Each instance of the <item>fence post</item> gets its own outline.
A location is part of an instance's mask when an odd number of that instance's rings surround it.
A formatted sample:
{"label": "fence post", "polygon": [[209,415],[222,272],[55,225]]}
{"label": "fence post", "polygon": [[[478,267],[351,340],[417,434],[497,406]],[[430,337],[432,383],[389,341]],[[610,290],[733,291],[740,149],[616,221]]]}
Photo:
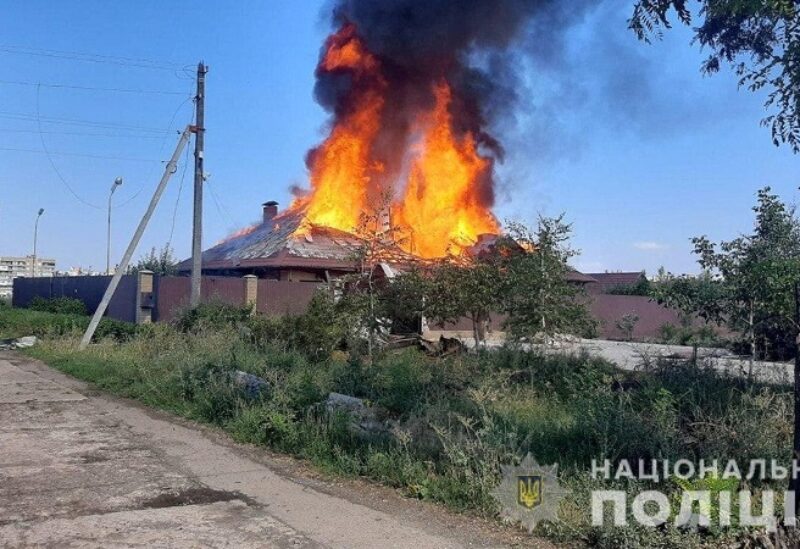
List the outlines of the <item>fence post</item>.
{"label": "fence post", "polygon": [[245,306],[251,307],[251,314],[256,315],[257,305],[258,279],[256,275],[249,274],[244,276],[244,285],[245,293],[244,298]]}
{"label": "fence post", "polygon": [[153,319],[154,295],[154,272],[147,270],[142,270],[137,273],[136,313],[136,324],[151,323]]}

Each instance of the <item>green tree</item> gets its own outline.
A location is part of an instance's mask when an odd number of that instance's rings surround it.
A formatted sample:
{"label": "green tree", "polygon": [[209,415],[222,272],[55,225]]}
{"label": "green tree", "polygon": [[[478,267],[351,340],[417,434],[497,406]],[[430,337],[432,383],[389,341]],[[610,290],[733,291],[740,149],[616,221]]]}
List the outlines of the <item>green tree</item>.
{"label": "green tree", "polygon": [[633,339],[633,334],[636,326],[640,319],[638,315],[634,313],[627,313],[616,321],[615,325],[623,334],[628,342]]}
{"label": "green tree", "polygon": [[467,317],[471,320],[476,347],[485,344],[486,330],[491,312],[499,310],[501,303],[501,289],[500,272],[498,268],[497,254],[494,252],[467,262],[456,261],[452,258],[441,260],[428,269],[429,276],[425,298],[425,314],[437,323],[455,322],[462,317]]}
{"label": "green tree", "polygon": [[386,267],[392,269],[391,264],[402,263],[413,264],[416,258],[402,252],[400,247],[404,237],[400,229],[391,225],[388,218],[391,205],[391,193],[382,195],[379,207],[361,213],[358,224],[353,233],[359,244],[353,248],[352,258],[357,270],[351,275],[343,278],[344,290],[338,303],[338,309],[355,319],[359,329],[366,334],[367,354],[371,357],[380,337],[390,329],[390,304],[386,290],[388,283],[385,279]]}
{"label": "green tree", "polygon": [[705,273],[699,277],[677,277],[660,284],[656,296],[659,302],[690,312],[694,312],[711,321],[726,325],[742,334],[750,349],[751,361],[760,356],[781,356],[796,354],[795,286],[800,280],[800,222],[796,217],[794,208],[786,205],[767,187],[758,191],[758,203],[753,209],[756,218],[753,233],[728,241],[713,243],[705,235],[692,239],[699,264]]}
{"label": "green tree", "polygon": [[380,293],[381,310],[394,319],[405,311],[415,316],[425,316],[436,324],[450,323],[465,317],[471,320],[473,336],[477,346],[485,345],[487,327],[493,313],[505,313],[507,317],[504,326],[512,338],[521,339],[544,333],[551,334],[558,332],[582,333],[592,324],[581,296],[581,289],[568,281],[570,270],[568,261],[577,254],[569,245],[570,227],[561,218],[540,218],[536,229],[532,230],[519,223],[508,223],[505,235],[498,238],[493,245],[473,255],[452,256],[420,265],[383,287]]}
{"label": "green tree", "polygon": [[724,310],[722,298],[723,282],[706,270],[696,276],[685,275],[677,276],[662,270],[652,286],[651,295],[657,302],[668,307],[682,312],[685,319],[690,319],[693,315],[697,315],[709,322],[721,323],[725,321]]}
{"label": "green tree", "polygon": [[165,244],[158,252],[154,246],[147,254],[141,256],[135,265],[131,265],[128,270],[129,274],[134,274],[143,270],[148,270],[158,275],[167,276],[177,274],[177,269],[178,261],[174,255],[174,251],[169,244]]}
{"label": "green tree", "polygon": [[718,274],[723,282],[722,302],[728,323],[742,331],[749,342],[752,356],[757,356],[759,345],[764,356],[772,352],[782,353],[788,349],[794,354],[795,315],[794,310],[794,285],[799,279],[800,227],[793,208],[788,207],[767,187],[758,191],[758,203],[753,209],[756,214],[755,230],[752,234],[714,245],[705,236],[693,239],[700,266],[705,269]]}
{"label": "green tree", "polygon": [[645,272],[643,271],[639,279],[634,284],[619,284],[612,286],[604,291],[604,293],[612,295],[625,295],[650,296],[652,292],[651,284],[647,277]]}
{"label": "green tree", "polygon": [[[629,25],[641,40],[649,41],[652,36],[660,37],[661,28],[671,28],[670,14],[674,11],[680,23],[694,27],[694,41],[710,54],[701,66],[705,74],[717,73],[724,63],[732,66],[739,78],[739,85],[752,91],[767,90],[766,108],[773,110],[761,123],[771,128],[773,141],[776,145],[787,143],[795,153],[800,152],[800,4],[795,0],[672,0],[637,0]],[[692,6],[697,6],[700,22],[693,22]]]}
{"label": "green tree", "polygon": [[[754,232],[716,245],[704,236],[693,239],[698,261],[706,274],[695,282],[680,278],[671,286],[668,280],[664,286],[664,299],[680,304],[686,309],[694,308],[697,313],[741,331],[751,350],[750,375],[760,342],[764,355],[777,349],[786,350],[794,354],[794,407],[793,466],[800,464],[800,353],[797,346],[800,335],[798,316],[800,305],[800,224],[793,208],[786,205],[766,187],[758,191],[758,203],[753,209],[756,215]],[[800,489],[800,477],[790,480],[790,489],[797,493]]]}
{"label": "green tree", "polygon": [[[579,253],[570,246],[571,224],[564,223],[564,214],[554,218],[540,217],[535,231],[519,223],[507,223],[506,250],[500,249],[502,281],[500,292],[501,310],[508,315],[506,327],[513,339],[527,338],[540,333],[551,335],[557,333],[583,333],[593,324],[586,307],[582,289],[569,281],[570,266],[569,261]],[[523,253],[511,253],[515,245]]]}

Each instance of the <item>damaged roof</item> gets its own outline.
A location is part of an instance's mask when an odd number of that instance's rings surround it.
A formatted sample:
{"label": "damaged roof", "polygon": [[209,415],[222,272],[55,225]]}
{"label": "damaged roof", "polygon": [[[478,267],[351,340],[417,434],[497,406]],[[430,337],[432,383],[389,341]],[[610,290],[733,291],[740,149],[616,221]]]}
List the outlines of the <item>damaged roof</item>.
{"label": "damaged roof", "polygon": [[[203,252],[202,261],[203,269],[222,269],[256,267],[300,267],[351,270],[357,267],[357,255],[363,244],[363,240],[351,233],[328,227],[315,225],[308,223],[302,210],[287,210],[267,221],[244,230]],[[185,270],[190,267],[188,259],[179,266],[180,270]]]}
{"label": "damaged roof", "polygon": [[[502,237],[500,235],[488,234],[481,234],[474,245],[468,249],[468,253],[474,257],[479,257],[492,251]],[[582,273],[569,266],[566,275],[566,280],[573,283],[582,284],[596,283],[598,281],[590,276]],[[526,245],[524,242],[513,241],[523,253],[531,249],[535,249],[535,246]]]}
{"label": "damaged roof", "polygon": [[[352,271],[358,268],[358,255],[364,244],[363,240],[354,234],[333,228],[311,224],[306,220],[304,210],[287,210],[266,221],[243,230],[203,252],[202,257],[202,269],[219,270],[257,268],[301,268]],[[426,263],[423,259],[403,251],[396,245],[391,245],[381,251],[381,256],[378,260],[386,275],[391,278],[397,273],[405,271],[413,264]],[[468,253],[474,257],[487,253],[498,243],[499,235],[484,234],[480,236]],[[592,278],[570,268],[567,280],[580,283],[597,282]],[[188,259],[179,264],[178,271],[189,271],[192,262]]]}
{"label": "damaged roof", "polygon": [[[355,264],[354,257],[362,241],[350,233],[326,227],[304,224],[305,217],[303,212],[288,210],[267,221],[244,230],[203,252],[202,261],[204,269],[250,267],[308,267],[352,269]],[[181,269],[189,262],[182,263]]]}

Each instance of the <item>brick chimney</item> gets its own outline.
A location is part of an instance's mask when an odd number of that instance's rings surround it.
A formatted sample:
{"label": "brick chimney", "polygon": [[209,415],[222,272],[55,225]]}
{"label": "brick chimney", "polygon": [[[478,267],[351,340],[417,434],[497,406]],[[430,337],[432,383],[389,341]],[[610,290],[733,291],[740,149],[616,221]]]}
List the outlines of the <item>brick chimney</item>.
{"label": "brick chimney", "polygon": [[277,215],[278,211],[278,202],[274,201],[268,201],[263,204],[263,222],[266,223],[270,221]]}

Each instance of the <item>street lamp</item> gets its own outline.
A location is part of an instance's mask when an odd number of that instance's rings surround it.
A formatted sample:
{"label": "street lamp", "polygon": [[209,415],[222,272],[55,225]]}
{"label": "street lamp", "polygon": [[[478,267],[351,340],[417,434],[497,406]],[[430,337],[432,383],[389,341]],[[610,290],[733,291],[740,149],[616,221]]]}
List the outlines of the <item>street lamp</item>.
{"label": "street lamp", "polygon": [[111,226],[112,204],[113,195],[118,186],[122,185],[123,181],[122,177],[117,177],[114,181],[111,188],[108,203],[107,243],[107,265],[106,272],[108,275],[112,274],[110,265],[111,261]]}
{"label": "street lamp", "polygon": [[35,274],[37,251],[38,229],[39,220],[44,212],[44,208],[40,208],[36,217],[35,224],[34,234],[33,249],[33,254],[31,268],[31,277],[35,279]]}

